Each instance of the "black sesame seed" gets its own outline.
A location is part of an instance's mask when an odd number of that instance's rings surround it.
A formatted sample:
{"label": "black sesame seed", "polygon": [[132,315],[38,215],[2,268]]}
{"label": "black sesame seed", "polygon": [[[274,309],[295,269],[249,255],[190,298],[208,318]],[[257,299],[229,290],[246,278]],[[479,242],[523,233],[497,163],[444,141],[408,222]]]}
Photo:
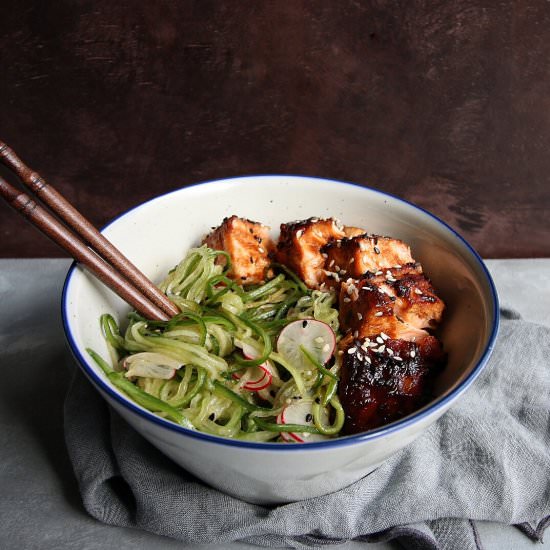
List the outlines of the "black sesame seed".
{"label": "black sesame seed", "polygon": [[380,249],[376,246],[374,246],[374,251],[376,254],[380,254]]}
{"label": "black sesame seed", "polygon": [[211,413],[210,417],[209,415],[209,420],[214,421],[215,419],[215,414],[213,413]]}
{"label": "black sesame seed", "polygon": [[320,404],[320,399],[318,396],[315,400],[316,403],[319,404]]}
{"label": "black sesame seed", "polygon": [[302,327],[305,328],[306,328],[308,324],[307,320],[304,320],[302,323]]}
{"label": "black sesame seed", "polygon": [[249,261],[250,259],[250,263],[254,263],[254,260],[252,256],[250,256]]}
{"label": "black sesame seed", "polygon": [[312,414],[308,413],[305,418],[306,423],[307,422],[311,422],[313,418]]}

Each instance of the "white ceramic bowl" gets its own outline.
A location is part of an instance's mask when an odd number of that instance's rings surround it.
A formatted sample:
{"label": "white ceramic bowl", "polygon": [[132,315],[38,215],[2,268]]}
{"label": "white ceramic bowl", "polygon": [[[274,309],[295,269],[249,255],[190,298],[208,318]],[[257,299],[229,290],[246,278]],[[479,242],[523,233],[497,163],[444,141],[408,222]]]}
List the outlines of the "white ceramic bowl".
{"label": "white ceramic bowl", "polygon": [[135,208],[113,221],[103,232],[151,279],[158,282],[211,227],[219,224],[223,218],[234,214],[261,222],[272,227],[275,236],[281,223],[314,216],[338,218],[347,225],[362,227],[370,232],[400,238],[411,245],[413,257],[421,262],[447,306],[441,336],[449,358],[448,366],[438,380],[437,397],[428,405],[408,417],[369,432],[328,441],[301,445],[241,442],[191,431],[154,415],[133,402],[110,384],[84,350],[89,347],[108,357],[98,322],[101,313],[109,312],[123,322],[129,307],[79,266],[73,266],[67,277],[63,295],[63,320],[69,344],[81,368],[106,401],[134,428],[171,459],[214,487],[251,502],[268,504],[300,500],[335,491],[361,478],[416,438],[454,403],[478,376],[492,351],[498,327],[498,300],[490,275],[474,250],[454,231],[432,215],[409,203],[373,189],[324,179],[283,176],[257,176],[220,180],[187,187],[156,198]]}

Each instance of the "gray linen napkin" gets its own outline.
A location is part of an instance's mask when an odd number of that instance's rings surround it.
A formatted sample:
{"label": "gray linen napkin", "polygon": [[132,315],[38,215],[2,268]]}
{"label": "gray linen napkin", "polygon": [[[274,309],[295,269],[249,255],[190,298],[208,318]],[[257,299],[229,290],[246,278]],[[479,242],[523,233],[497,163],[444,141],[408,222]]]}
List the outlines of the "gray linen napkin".
{"label": "gray linen napkin", "polygon": [[80,372],[76,374],[65,403],[65,427],[66,441],[86,510],[94,517],[108,524],[137,527],[189,543],[222,544],[237,540],[263,546],[318,547],[353,539],[365,541],[396,540],[410,549],[481,549],[475,520],[490,520],[518,526],[533,540],[540,540],[550,518],[550,328],[522,321],[512,312],[504,312],[496,348],[487,367],[467,393],[419,439],[390,459],[374,472],[341,491],[306,501],[269,508],[240,501],[207,486],[166,458],[109,409]]}

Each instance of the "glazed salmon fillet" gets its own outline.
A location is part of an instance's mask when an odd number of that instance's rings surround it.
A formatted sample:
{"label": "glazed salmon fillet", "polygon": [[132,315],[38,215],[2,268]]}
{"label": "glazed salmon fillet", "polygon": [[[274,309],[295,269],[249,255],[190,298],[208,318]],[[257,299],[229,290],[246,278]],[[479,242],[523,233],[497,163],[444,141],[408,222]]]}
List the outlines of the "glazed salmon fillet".
{"label": "glazed salmon fillet", "polygon": [[363,233],[335,242],[329,243],[323,247],[322,252],[326,254],[326,270],[334,272],[343,273],[352,278],[358,278],[368,272],[376,272],[380,270],[397,267],[414,262],[411,254],[410,247],[400,240],[376,235],[368,235]]}
{"label": "glazed salmon fillet", "polygon": [[275,254],[276,260],[294,271],[305,283],[309,288],[319,289],[326,279],[325,269],[325,257],[321,251],[322,247],[333,241],[337,241],[345,237],[344,227],[332,218],[325,219],[309,218],[309,219],[281,225],[281,231]]}
{"label": "glazed salmon fillet", "polygon": [[412,263],[397,269],[376,272],[376,274],[370,274],[358,280],[349,279],[342,283],[340,291],[340,324],[363,338],[383,331],[393,338],[406,340],[419,339],[428,333],[423,329],[434,328],[441,319],[445,304],[437,296],[429,280],[422,272],[420,264]]}
{"label": "glazed salmon fillet", "polygon": [[[244,285],[261,283],[271,276],[269,268],[271,262],[268,254],[273,250],[274,245],[270,237],[268,227],[256,222],[234,216],[224,219],[221,225],[215,229],[203,239],[203,243],[212,249],[225,251],[230,255],[232,267],[227,276]],[[216,262],[225,265],[227,259],[223,256],[219,256]]]}
{"label": "glazed salmon fillet", "polygon": [[378,427],[399,419],[417,410],[429,401],[434,378],[444,365],[445,355],[438,340],[434,336],[428,335],[418,342],[390,338],[384,332],[370,338],[362,339],[347,337],[340,344],[342,356],[341,379],[339,385],[339,396],[345,412],[344,433],[349,434],[357,433]]}
{"label": "glazed salmon fillet", "polygon": [[430,281],[423,273],[420,263],[411,263],[367,273],[357,280],[351,278],[341,283],[339,300],[340,324],[348,333],[339,343],[341,359],[341,380],[339,386],[339,395],[345,414],[344,433],[351,434],[375,428],[397,420],[417,410],[429,400],[435,376],[445,365],[445,355],[438,339],[426,330],[435,328],[443,313],[444,303],[438,298]]}

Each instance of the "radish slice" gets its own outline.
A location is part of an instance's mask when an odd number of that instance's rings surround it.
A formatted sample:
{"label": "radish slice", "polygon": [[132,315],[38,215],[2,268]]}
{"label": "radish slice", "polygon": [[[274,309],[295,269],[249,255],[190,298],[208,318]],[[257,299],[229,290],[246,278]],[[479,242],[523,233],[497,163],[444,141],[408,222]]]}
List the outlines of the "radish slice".
{"label": "radish slice", "polygon": [[181,368],[182,363],[174,359],[158,353],[150,352],[142,352],[127,357],[123,360],[122,365],[127,371],[125,375],[128,378],[136,376],[141,377],[148,377],[162,379],[170,379],[174,377],[177,369]]}
{"label": "radish slice", "polygon": [[[258,366],[248,368],[244,372],[248,374],[249,380],[242,386],[244,390],[253,391],[260,391],[268,387],[272,383],[273,373],[273,369],[270,363],[267,361]],[[260,355],[253,346],[242,342],[242,350],[243,354],[246,359],[254,359]],[[240,380],[243,375],[240,371],[232,374],[232,377],[237,380]]]}
{"label": "radish slice", "polygon": [[322,365],[326,364],[332,356],[334,352],[336,344],[336,337],[334,332],[329,325],[321,321],[314,319],[304,319],[295,321],[287,325],[281,332],[277,341],[277,351],[295,367],[302,370],[308,369],[312,369],[313,367],[299,347],[302,346]]}
{"label": "radish slice", "polygon": [[[268,363],[265,363],[257,367],[251,367],[245,371],[249,376],[249,378],[242,387],[246,390],[253,391],[259,391],[264,389],[270,385],[272,381],[272,373]],[[241,379],[243,375],[239,372],[233,373],[232,377],[237,380]]]}
{"label": "radish slice", "polygon": [[[277,424],[297,424],[310,426],[314,425],[313,420],[312,409],[313,401],[308,399],[300,399],[286,406],[277,417]],[[310,441],[322,441],[328,439],[326,435],[303,432],[299,433],[293,432],[281,432],[281,437],[287,441],[291,438],[295,441],[302,443]],[[326,422],[326,417],[322,422]]]}
{"label": "radish slice", "polygon": [[[281,432],[280,435],[282,439],[286,442],[294,443],[297,440],[292,437],[290,432]],[[285,424],[282,420],[282,413],[277,416],[276,420],[277,424]]]}
{"label": "radish slice", "polygon": [[245,358],[249,360],[258,358],[260,355],[258,351],[251,345],[245,342],[242,342],[241,345],[242,352]]}

